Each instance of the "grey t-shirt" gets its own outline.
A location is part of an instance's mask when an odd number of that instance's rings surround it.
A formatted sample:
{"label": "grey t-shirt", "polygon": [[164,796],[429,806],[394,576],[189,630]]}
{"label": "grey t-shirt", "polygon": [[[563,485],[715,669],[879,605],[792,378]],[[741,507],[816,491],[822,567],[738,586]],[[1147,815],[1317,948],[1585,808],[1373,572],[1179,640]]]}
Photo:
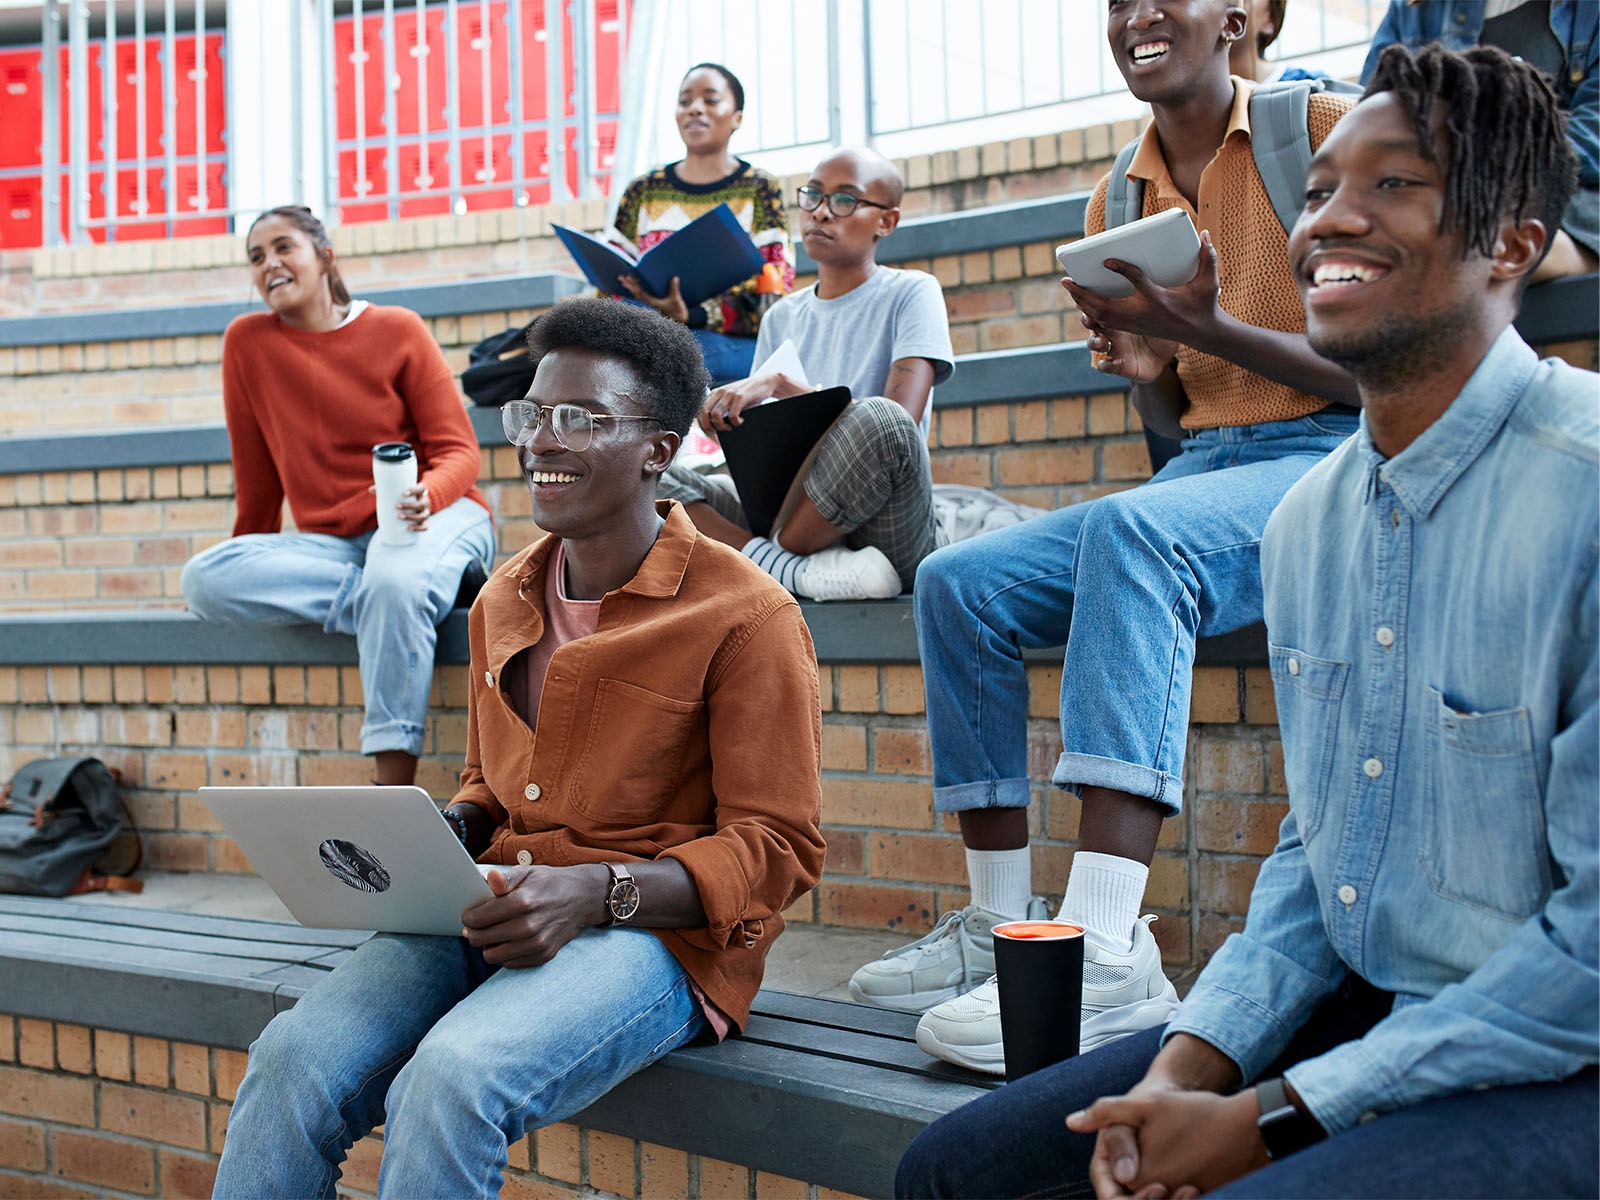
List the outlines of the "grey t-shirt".
{"label": "grey t-shirt", "polygon": [[[753,358],[757,367],[786,340],[793,341],[811,384],[819,388],[846,385],[856,399],[883,394],[893,361],[918,356],[932,361],[936,386],[949,378],[954,370],[946,307],[939,282],[926,272],[879,266],[867,281],[840,298],[819,299],[814,284],[779,301],[762,317]],[[924,434],[928,432],[932,408],[931,392],[920,423]]]}

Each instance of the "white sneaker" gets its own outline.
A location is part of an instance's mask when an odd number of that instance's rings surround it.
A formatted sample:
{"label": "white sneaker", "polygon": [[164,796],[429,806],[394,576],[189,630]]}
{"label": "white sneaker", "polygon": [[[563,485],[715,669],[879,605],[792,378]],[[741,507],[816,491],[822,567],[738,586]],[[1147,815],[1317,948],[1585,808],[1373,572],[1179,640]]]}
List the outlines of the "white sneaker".
{"label": "white sneaker", "polygon": [[870,546],[855,550],[836,546],[805,556],[797,572],[794,590],[803,597],[817,601],[886,599],[898,596],[902,589],[900,577],[882,551]]}
{"label": "white sneaker", "polygon": [[[856,970],[848,984],[849,995],[857,1002],[909,1013],[923,1013],[935,1005],[956,998],[992,976],[994,969],[992,928],[1009,919],[975,905],[943,914],[928,935],[888,953]],[[1035,896],[1029,901],[1029,919],[1042,919],[1047,911],[1043,897]]]}
{"label": "white sneaker", "polygon": [[[1157,917],[1148,914],[1135,922],[1132,951],[1124,953],[1108,948],[1091,933],[1085,932],[1085,961],[1080,1030],[1080,1053],[1170,1020],[1179,1003],[1174,987],[1162,972],[1158,948],[1148,927]],[[991,1074],[1004,1075],[1004,1059],[997,983],[992,977],[977,988],[927,1011],[917,1025],[916,1038],[919,1047],[935,1058]]]}

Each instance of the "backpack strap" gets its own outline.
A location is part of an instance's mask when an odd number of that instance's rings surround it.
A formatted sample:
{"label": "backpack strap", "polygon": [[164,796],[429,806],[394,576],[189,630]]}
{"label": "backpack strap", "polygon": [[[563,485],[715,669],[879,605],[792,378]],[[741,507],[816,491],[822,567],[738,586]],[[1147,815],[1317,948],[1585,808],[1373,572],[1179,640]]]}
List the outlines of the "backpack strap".
{"label": "backpack strap", "polygon": [[1308,115],[1310,95],[1316,93],[1362,96],[1362,86],[1328,78],[1280,81],[1258,85],[1251,95],[1249,107],[1253,159],[1275,213],[1286,234],[1291,229],[1304,205],[1305,180],[1312,158]]}
{"label": "backpack strap", "polygon": [[1286,233],[1294,224],[1304,203],[1304,182],[1312,158],[1308,122],[1309,96],[1313,90],[1321,90],[1316,81],[1294,81],[1265,84],[1256,87],[1249,102],[1252,155],[1276,216]]}
{"label": "backpack strap", "polygon": [[1132,222],[1143,216],[1144,180],[1129,180],[1127,171],[1143,139],[1141,135],[1135,137],[1118,152],[1111,169],[1105,209],[1105,226],[1107,230]]}
{"label": "backpack strap", "polygon": [[74,895],[98,892],[117,891],[137,894],[143,892],[144,881],[119,875],[108,875],[95,872],[91,867],[85,866],[78,880],[67,894]]}

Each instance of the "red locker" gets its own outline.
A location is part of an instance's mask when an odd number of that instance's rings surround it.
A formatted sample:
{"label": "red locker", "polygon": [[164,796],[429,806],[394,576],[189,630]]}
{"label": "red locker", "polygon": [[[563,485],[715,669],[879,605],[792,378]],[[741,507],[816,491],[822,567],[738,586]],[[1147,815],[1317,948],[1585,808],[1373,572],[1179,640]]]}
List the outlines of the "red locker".
{"label": "red locker", "polygon": [[0,178],[0,251],[42,246],[43,220],[43,201],[41,177],[36,175]]}
{"label": "red locker", "polygon": [[[381,16],[364,15],[361,24],[362,42],[360,50],[356,49],[356,25],[353,17],[341,17],[334,22],[334,55],[337,138],[342,141],[360,137],[375,138],[383,135],[384,89],[384,60]],[[358,80],[364,105],[363,122],[357,130],[356,93]]]}
{"label": "red locker", "polygon": [[43,98],[42,49],[34,47],[0,52],[0,105],[4,111],[4,119],[0,121],[0,167],[33,166],[42,163]]}
{"label": "red locker", "polygon": [[[458,57],[460,85],[459,121],[462,129],[480,129],[485,125],[501,125],[509,121],[509,32],[506,3],[498,0],[488,6],[489,17],[486,25],[479,5],[471,0],[463,0],[457,7],[458,30],[454,43]],[[491,88],[489,113],[484,114],[482,84],[486,64]],[[528,50],[525,42],[523,53],[526,64]],[[542,59],[543,42],[537,51]],[[536,7],[536,0],[523,8]]]}
{"label": "red locker", "polygon": [[[225,154],[226,96],[222,33],[207,32],[204,57],[197,62],[197,38],[191,35],[175,38],[177,90],[175,94],[176,153],[180,155]],[[197,81],[201,84],[205,109],[206,143],[203,149],[197,149],[198,118],[195,91]]]}
{"label": "red locker", "polygon": [[417,134],[423,129],[418,120],[418,106],[421,95],[421,81],[425,79],[427,86],[426,130],[431,133],[447,129],[447,43],[444,28],[445,10],[434,6],[425,10],[424,37],[419,41],[415,10],[409,6],[401,10],[398,5],[395,14],[395,58],[398,87],[395,94],[397,132],[402,136]]}
{"label": "red locker", "polygon": [[544,26],[545,14],[543,0],[523,0],[520,6],[521,29],[522,95],[524,121],[543,121],[546,113],[546,42]]}
{"label": "red locker", "polygon": [[[225,161],[215,160],[204,163],[202,172],[197,172],[195,164],[180,164],[177,169],[177,207],[180,212],[198,211],[205,208],[225,209],[227,205],[225,178]],[[175,220],[174,225],[174,236],[192,236],[227,233],[227,221],[225,216],[184,220]]]}
{"label": "red locker", "polygon": [[[449,188],[448,140],[440,139],[426,143],[426,155],[422,143],[403,144],[399,147],[398,190],[403,193]],[[401,218],[446,214],[450,210],[448,192],[435,197],[401,201],[398,212]]]}
{"label": "red locker", "polygon": [[[489,158],[486,162],[482,137],[474,137],[462,142],[462,186],[471,186],[502,181],[508,182],[512,179],[511,144],[512,140],[510,134],[498,134],[491,138]],[[466,193],[464,197],[468,209],[472,211],[511,207],[514,203],[514,193],[508,185],[505,189]]]}
{"label": "red locker", "polygon": [[[104,169],[96,168],[88,173],[88,184],[89,198],[87,218],[98,219],[104,216]],[[67,236],[69,229],[68,222],[71,200],[70,175],[63,171],[59,177],[58,198],[58,212],[60,216],[62,237]],[[108,238],[105,226],[95,226],[86,231],[90,240],[97,243],[107,242]]]}
{"label": "red locker", "polygon": [[[147,34],[142,49],[134,38],[119,38],[115,47],[116,68],[117,138],[116,156],[118,161],[134,161],[139,155],[138,130],[139,109],[138,96],[138,66],[142,58],[144,70],[145,157],[150,161],[164,155],[163,122],[162,65],[160,61],[161,39]],[[97,107],[98,90],[90,105],[91,111]],[[104,149],[95,158],[104,159]]]}
{"label": "red locker", "polygon": [[[89,162],[103,162],[106,155],[103,140],[103,87],[101,66],[103,55],[103,42],[95,41],[87,48],[88,76],[87,102]],[[64,45],[59,51],[59,85],[60,141],[57,160],[63,163],[70,161],[70,99],[75,86],[71,76],[70,52]]]}
{"label": "red locker", "polygon": [[[353,149],[342,149],[339,153],[339,196],[349,201],[341,206],[340,221],[353,222],[388,219],[387,203],[382,202],[360,203],[360,198],[370,195],[382,195],[388,187],[388,174],[385,162],[385,152],[382,146],[367,146],[359,154]],[[364,164],[364,177],[358,175],[358,164]]]}
{"label": "red locker", "polygon": [[619,111],[620,96],[621,54],[623,24],[619,14],[619,0],[602,0],[596,5],[594,74],[596,112],[613,113]]}
{"label": "red locker", "polygon": [[531,181],[527,186],[530,205],[548,203],[551,198],[551,189],[548,182],[549,164],[547,149],[547,133],[542,130],[531,130],[523,133],[524,172],[527,179]]}
{"label": "red locker", "polygon": [[[144,173],[144,193],[141,203],[138,171],[133,168],[121,168],[116,173],[117,217],[124,218],[152,214],[159,215],[165,211],[167,203],[161,168],[147,167]],[[165,221],[158,219],[148,222],[120,222],[115,228],[115,240],[124,241],[167,237]],[[93,191],[98,198],[101,189],[96,185]]]}

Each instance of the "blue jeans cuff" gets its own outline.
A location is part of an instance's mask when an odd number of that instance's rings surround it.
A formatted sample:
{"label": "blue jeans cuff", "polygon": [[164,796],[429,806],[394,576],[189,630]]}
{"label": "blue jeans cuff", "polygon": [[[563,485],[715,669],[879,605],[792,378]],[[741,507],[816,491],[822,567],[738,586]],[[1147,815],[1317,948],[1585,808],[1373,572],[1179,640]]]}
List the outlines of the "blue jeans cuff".
{"label": "blue jeans cuff", "polygon": [[1088,785],[1121,791],[1148,798],[1166,810],[1168,816],[1176,815],[1182,810],[1182,779],[1164,771],[1109,758],[1065,751],[1060,757],[1053,776],[1053,783],[1058,787],[1075,791]]}
{"label": "blue jeans cuff", "polygon": [[939,812],[956,812],[987,808],[1027,808],[1031,801],[1030,782],[1025,778],[987,780],[933,788],[934,809]]}
{"label": "blue jeans cuff", "polygon": [[426,727],[400,721],[391,721],[380,724],[364,724],[361,730],[361,751],[364,756],[381,752],[398,750],[417,756],[421,754]]}

